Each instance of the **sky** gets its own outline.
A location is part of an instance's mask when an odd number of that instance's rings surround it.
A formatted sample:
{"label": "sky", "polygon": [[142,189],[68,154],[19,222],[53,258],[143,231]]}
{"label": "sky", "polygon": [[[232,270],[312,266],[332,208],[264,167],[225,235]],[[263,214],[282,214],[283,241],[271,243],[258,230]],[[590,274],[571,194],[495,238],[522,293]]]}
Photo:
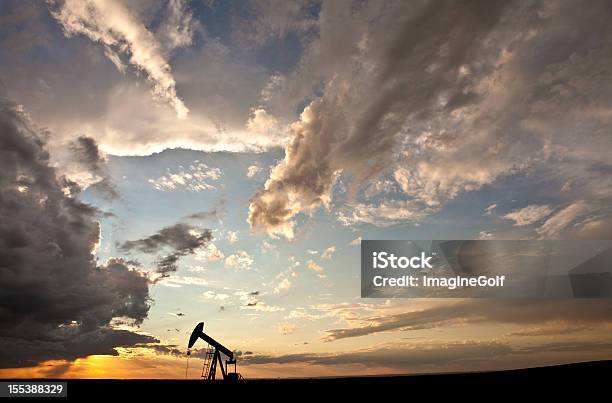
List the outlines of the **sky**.
{"label": "sky", "polygon": [[[610,2],[600,1],[229,1],[11,0],[0,2],[0,377],[185,378],[186,344],[194,325],[203,320],[206,332],[237,353],[239,370],[246,378],[320,376],[490,370],[612,358],[612,302],[605,300],[360,299],[360,241],[371,239],[612,239],[612,167],[610,163],[612,103]],[[188,378],[200,377],[201,351],[189,361]]]}

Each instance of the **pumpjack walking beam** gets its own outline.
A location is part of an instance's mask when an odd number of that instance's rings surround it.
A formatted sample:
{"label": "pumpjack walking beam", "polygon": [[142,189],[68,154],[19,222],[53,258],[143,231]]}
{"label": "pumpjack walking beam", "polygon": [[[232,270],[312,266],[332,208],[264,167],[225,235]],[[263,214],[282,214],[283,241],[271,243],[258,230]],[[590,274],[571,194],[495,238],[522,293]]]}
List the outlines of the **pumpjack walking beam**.
{"label": "pumpjack walking beam", "polygon": [[[215,380],[217,364],[218,363],[222,373],[224,380],[231,381],[236,381],[240,379],[240,375],[236,373],[236,360],[233,352],[203,332],[204,323],[200,322],[194,329],[190,337],[188,344],[188,350],[192,348],[198,338],[200,338],[214,348],[214,351],[208,372],[207,377],[208,380]],[[232,373],[228,371],[228,364],[234,364],[234,372]],[[225,362],[225,366],[222,359],[221,354],[225,355],[228,358]]]}

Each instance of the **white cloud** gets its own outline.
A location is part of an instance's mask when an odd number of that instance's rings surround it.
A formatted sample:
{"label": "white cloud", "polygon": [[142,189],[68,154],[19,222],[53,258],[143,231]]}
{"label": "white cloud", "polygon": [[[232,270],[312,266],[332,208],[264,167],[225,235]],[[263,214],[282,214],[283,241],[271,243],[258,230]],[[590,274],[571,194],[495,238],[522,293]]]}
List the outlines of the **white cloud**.
{"label": "white cloud", "polygon": [[228,294],[221,293],[217,293],[211,290],[204,292],[202,295],[205,299],[212,300],[224,301],[230,297]]}
{"label": "white cloud", "polygon": [[571,204],[559,211],[549,218],[536,230],[540,235],[551,238],[558,237],[564,229],[577,219],[585,215],[592,210],[587,202],[581,200]]}
{"label": "white cloud", "polygon": [[497,206],[497,204],[492,204],[485,208],[483,215],[491,215],[493,211]]}
{"label": "white cloud", "polygon": [[349,226],[360,224],[370,224],[382,227],[393,225],[406,221],[416,221],[420,220],[428,214],[432,209],[423,207],[421,203],[410,200],[404,201],[384,200],[377,204],[367,204],[361,203],[355,204],[339,211],[337,217],[338,221],[344,225]]}
{"label": "white cloud", "polygon": [[63,0],[51,13],[62,26],[66,35],[71,36],[82,34],[86,36],[91,40],[105,45],[105,53],[111,56],[111,61],[118,66],[118,59],[117,52],[128,54],[130,59],[130,63],[145,74],[152,86],[153,95],[172,106],[179,118],[186,118],[189,111],[181,99],[177,97],[175,80],[172,74],[171,68],[161,51],[161,47],[153,35],[137,17],[124,3],[114,0]]}
{"label": "white cloud", "polygon": [[276,277],[273,283],[273,293],[279,295],[283,296],[287,294],[289,290],[294,286],[293,281],[299,276],[295,270],[301,263],[293,256],[289,256],[289,265],[288,269],[279,273]]}
{"label": "white cloud", "polygon": [[321,256],[322,259],[331,259],[332,256],[336,250],[336,247],[334,246],[330,246],[329,248],[325,249]]}
{"label": "white cloud", "polygon": [[480,231],[478,237],[479,240],[486,240],[491,239],[493,238],[493,234],[491,232],[487,231]]}
{"label": "white cloud", "polygon": [[221,177],[222,173],[219,168],[209,168],[206,164],[196,160],[194,163],[185,169],[181,167],[175,172],[169,169],[167,174],[155,179],[149,179],[148,181],[156,190],[163,191],[172,191],[182,189],[194,192],[199,192],[205,190],[213,190],[217,188],[208,181],[216,181]]}
{"label": "white cloud", "polygon": [[277,331],[283,335],[286,335],[294,333],[297,328],[296,324],[286,322],[282,322],[277,324]]}
{"label": "white cloud", "polygon": [[255,164],[253,165],[252,165],[247,168],[247,172],[246,174],[248,178],[252,178],[254,177],[261,172],[262,172],[262,168]]}
{"label": "white cloud", "polygon": [[[336,171],[327,166],[320,168],[315,160],[310,160],[311,155],[300,157],[301,150],[299,144],[317,135],[320,128],[316,123],[316,116],[325,105],[318,103],[306,108],[302,113],[299,120],[291,125],[289,130],[295,139],[286,146],[284,159],[271,170],[270,177],[264,185],[250,201],[248,221],[252,228],[266,232],[271,237],[283,236],[289,239],[294,239],[295,216],[301,212],[308,212],[318,208],[321,204],[328,205],[331,201],[330,191],[334,183],[333,178]],[[329,172],[329,177],[317,173],[322,168]],[[304,169],[300,169],[305,160],[310,161]],[[287,177],[297,176],[289,184]]]}
{"label": "white cloud", "polygon": [[194,18],[192,13],[188,8],[187,2],[183,0],[169,0],[166,6],[165,18],[161,23],[155,34],[165,51],[171,51],[177,48],[186,47],[192,45],[195,32],[201,29],[199,22]]}
{"label": "white cloud", "polygon": [[239,238],[238,235],[238,231],[234,231],[228,230],[226,236],[228,241],[233,244],[234,243],[238,242]]}
{"label": "white cloud", "polygon": [[239,251],[234,254],[230,255],[225,258],[225,266],[228,268],[246,270],[250,270],[254,262],[253,258],[245,251]]}
{"label": "white cloud", "polygon": [[324,270],[322,266],[312,260],[311,260],[307,262],[307,267],[312,270],[318,273],[322,273]]}
{"label": "white cloud", "polygon": [[274,73],[270,78],[268,82],[262,90],[261,95],[260,101],[265,102],[270,101],[274,93],[283,85],[285,79],[280,73]]}
{"label": "white cloud", "polygon": [[253,310],[259,312],[278,312],[283,311],[286,309],[285,308],[273,305],[270,305],[263,301],[260,301],[254,305],[242,305],[241,304],[240,309],[247,310]]}
{"label": "white cloud", "polygon": [[524,226],[532,224],[540,221],[552,214],[553,210],[550,206],[546,205],[528,205],[526,207],[512,211],[503,216],[503,218],[514,221],[515,222],[514,226]]}
{"label": "white cloud", "polygon": [[163,286],[172,287],[180,287],[183,285],[187,285],[204,286],[208,285],[208,281],[202,278],[193,276],[177,276],[173,275],[173,276],[164,277],[160,277],[156,283]]}
{"label": "white cloud", "polygon": [[288,273],[295,277],[295,274],[294,269],[295,269],[301,265],[301,262],[294,257],[296,256],[290,256],[288,260],[289,260],[289,266]]}
{"label": "white cloud", "polygon": [[278,120],[273,116],[268,113],[265,109],[261,108],[256,109],[252,110],[251,115],[248,120],[246,124],[247,128],[251,131],[260,134],[274,134],[277,129],[278,124]]}
{"label": "white cloud", "polygon": [[359,246],[361,245],[362,237],[360,236],[350,242],[349,245],[354,246]]}
{"label": "white cloud", "polygon": [[198,261],[218,261],[224,259],[224,255],[222,251],[218,249],[214,243],[210,242],[203,247],[198,248],[195,252],[194,259]]}
{"label": "white cloud", "polygon": [[271,243],[264,239],[261,243],[261,249],[264,253],[273,252],[278,252],[276,245],[272,244]]}
{"label": "white cloud", "polygon": [[292,286],[291,282],[288,278],[284,277],[278,283],[274,288],[274,293],[279,295],[283,295],[287,294],[287,293]]}
{"label": "white cloud", "polygon": [[364,192],[364,196],[368,198],[383,194],[387,194],[395,192],[398,190],[395,182],[391,180],[387,179],[379,179],[372,182],[366,187]]}

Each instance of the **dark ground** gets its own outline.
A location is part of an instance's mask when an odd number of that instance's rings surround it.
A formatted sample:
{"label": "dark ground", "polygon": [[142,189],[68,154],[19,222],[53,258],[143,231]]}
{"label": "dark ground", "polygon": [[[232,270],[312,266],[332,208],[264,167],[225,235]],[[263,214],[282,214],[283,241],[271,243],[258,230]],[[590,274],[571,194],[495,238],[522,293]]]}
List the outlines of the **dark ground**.
{"label": "dark ground", "polygon": [[206,401],[209,397],[218,402],[240,399],[249,400],[286,400],[300,402],[306,399],[328,401],[332,397],[339,401],[347,401],[347,396],[358,396],[362,402],[366,397],[378,401],[438,401],[440,397],[459,398],[482,398],[488,401],[507,401],[511,400],[532,401],[537,396],[542,396],[546,402],[554,396],[561,396],[566,400],[579,393],[579,401],[608,400],[612,387],[612,361],[592,362],[507,371],[429,375],[389,376],[294,379],[265,379],[249,380],[236,384],[230,384],[219,381],[214,383],[190,380],[68,380],[68,399],[82,401],[100,401],[107,402],[111,399],[133,397],[140,401],[179,403],[189,401]]}

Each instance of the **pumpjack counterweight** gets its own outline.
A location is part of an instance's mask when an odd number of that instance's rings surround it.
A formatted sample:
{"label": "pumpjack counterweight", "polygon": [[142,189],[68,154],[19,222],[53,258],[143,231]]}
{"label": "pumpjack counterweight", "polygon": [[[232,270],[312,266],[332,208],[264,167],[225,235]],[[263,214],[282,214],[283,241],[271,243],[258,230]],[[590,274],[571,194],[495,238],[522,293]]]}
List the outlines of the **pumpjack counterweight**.
{"label": "pumpjack counterweight", "polygon": [[[236,372],[236,359],[233,352],[203,332],[204,323],[200,322],[194,329],[189,339],[188,346],[188,355],[190,354],[190,350],[198,339],[202,339],[210,346],[205,353],[203,370],[201,376],[209,381],[215,380],[217,365],[218,365],[222,373],[224,381],[238,381],[242,379],[242,376]],[[234,371],[229,373],[228,365],[234,364]],[[228,358],[223,363],[222,355]]]}

